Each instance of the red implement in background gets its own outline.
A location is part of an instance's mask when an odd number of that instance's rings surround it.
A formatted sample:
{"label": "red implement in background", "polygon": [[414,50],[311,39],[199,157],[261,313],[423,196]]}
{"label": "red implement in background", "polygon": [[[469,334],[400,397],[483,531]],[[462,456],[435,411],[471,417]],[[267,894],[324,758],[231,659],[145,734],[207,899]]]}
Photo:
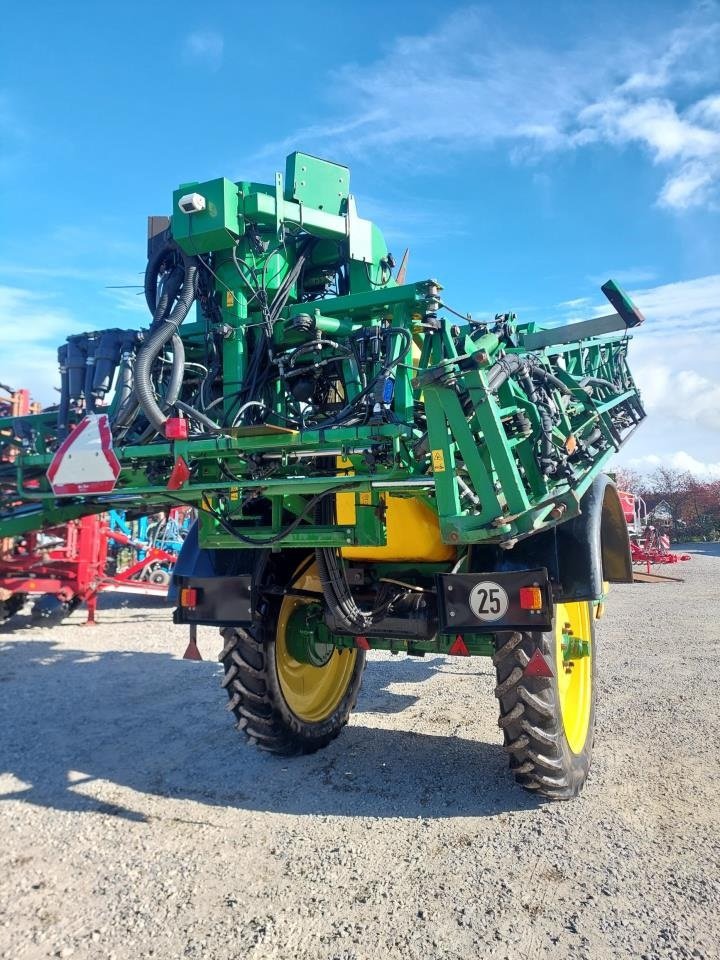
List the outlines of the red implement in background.
{"label": "red implement in background", "polygon": [[670,535],[657,525],[650,523],[646,504],[642,497],[627,491],[618,491],[630,538],[631,556],[633,565],[646,565],[646,577],[652,577],[650,566],[660,564],[666,565],[691,560],[690,554],[670,551]]}
{"label": "red implement in background", "polygon": [[41,594],[46,602],[40,609],[40,616],[64,616],[84,602],[88,612],[87,624],[94,624],[98,593],[108,591],[165,596],[176,554],[154,547],[148,548],[144,556],[120,572],[109,575],[107,571],[109,541],[136,549],[143,546],[121,532],[111,529],[104,516],[88,516],[57,527],[27,534],[22,540],[5,541],[0,559],[0,603],[7,618],[22,607],[29,594]]}

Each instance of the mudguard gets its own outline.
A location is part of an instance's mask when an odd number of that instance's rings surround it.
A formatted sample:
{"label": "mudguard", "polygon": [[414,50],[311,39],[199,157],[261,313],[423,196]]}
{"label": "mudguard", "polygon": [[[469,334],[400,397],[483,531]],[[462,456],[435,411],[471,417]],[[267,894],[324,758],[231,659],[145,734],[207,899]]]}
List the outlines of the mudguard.
{"label": "mudguard", "polygon": [[184,541],[173,570],[172,578],[167,595],[170,602],[177,604],[180,578],[191,579],[193,576],[207,578],[219,575],[216,563],[216,550],[201,548],[199,544],[199,526],[196,520],[190,528]]}
{"label": "mudguard", "polygon": [[633,578],[628,529],[617,490],[614,483],[605,475],[599,475],[581,501],[582,513],[557,529],[560,558],[560,578],[569,599],[596,599],[603,594],[603,581],[614,583],[631,583]]}
{"label": "mudguard", "polygon": [[[199,541],[199,527],[196,521],[188,532],[173,571],[173,576],[168,592],[168,599],[177,605],[173,617],[175,623],[192,623],[223,626],[232,624],[243,625],[253,621],[258,600],[257,584],[263,581],[270,554],[270,550],[242,549],[210,549],[201,547]],[[195,588],[197,599],[195,606],[179,606],[179,593],[182,588]]]}
{"label": "mudguard", "polygon": [[603,582],[632,582],[632,569],[628,531],[616,487],[606,474],[596,478],[580,503],[581,514],[553,529],[519,542],[513,549],[503,550],[496,546],[476,546],[470,550],[469,572],[494,570],[507,571],[546,567],[560,601],[598,600],[604,595]]}

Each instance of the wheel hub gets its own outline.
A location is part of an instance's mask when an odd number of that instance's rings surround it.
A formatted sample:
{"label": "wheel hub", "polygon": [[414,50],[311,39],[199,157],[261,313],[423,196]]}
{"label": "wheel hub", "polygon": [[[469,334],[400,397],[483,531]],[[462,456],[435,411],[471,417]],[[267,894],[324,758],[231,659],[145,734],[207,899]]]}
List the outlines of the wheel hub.
{"label": "wheel hub", "polygon": [[329,661],[335,649],[334,645],[330,641],[330,633],[322,620],[322,610],[318,604],[301,604],[292,613],[287,622],[285,639],[287,648],[292,657],[300,663],[310,664],[317,667],[325,666]]}

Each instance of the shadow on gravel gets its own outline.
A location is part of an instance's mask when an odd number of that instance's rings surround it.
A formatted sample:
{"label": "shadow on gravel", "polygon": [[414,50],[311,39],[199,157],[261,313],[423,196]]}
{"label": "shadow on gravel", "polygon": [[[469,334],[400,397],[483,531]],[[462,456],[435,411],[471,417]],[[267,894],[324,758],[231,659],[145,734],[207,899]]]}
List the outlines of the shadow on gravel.
{"label": "shadow on gravel", "polygon": [[[435,675],[452,672],[453,676],[494,676],[494,668],[488,668],[487,663],[476,658],[477,668],[463,671],[456,668],[451,671],[445,670],[445,662],[439,658],[423,658],[408,657],[401,659],[386,661],[382,665],[375,662],[368,662],[363,688],[363,693],[356,707],[355,713],[370,712],[388,714],[400,713],[422,700],[422,696],[398,692],[389,688],[398,684],[416,684],[432,679]],[[375,674],[376,685],[373,689],[372,699],[367,696],[367,690],[370,685],[369,676]],[[387,682],[384,686],[380,681],[377,667],[381,669]]]}
{"label": "shadow on gravel", "polygon": [[[533,809],[538,801],[516,788],[507,772],[506,757],[499,742],[495,743],[352,723],[328,748],[308,757],[276,758],[247,745],[232,727],[219,686],[219,667],[211,662],[186,662],[164,654],[138,652],[89,654],[41,639],[0,642],[0,770],[22,781],[0,797],[68,811],[100,813],[140,821],[154,819],[156,813],[145,814],[145,795],[195,801],[201,805],[296,814],[417,818],[491,815],[514,809]],[[442,661],[431,662],[369,663],[359,709],[387,714],[388,683],[420,681],[435,672]]]}
{"label": "shadow on gravel", "polygon": [[[166,596],[140,595],[118,592],[100,593],[96,617],[98,624],[103,622],[103,611],[116,610],[125,610],[128,615],[124,618],[113,617],[112,624],[130,623],[138,620],[167,619],[167,611],[171,605]],[[66,617],[61,621],[50,620],[46,622],[31,615],[32,606],[37,596],[31,595],[22,610],[0,624],[0,636],[16,633],[26,629],[55,629],[78,625],[77,617],[86,618],[86,608],[83,603],[78,607],[73,621]],[[157,616],[152,612],[157,610]],[[138,601],[141,606],[138,610]]]}
{"label": "shadow on gravel", "polygon": [[[383,675],[387,680],[386,684],[381,683],[374,667],[379,665],[369,661],[363,683],[363,694],[359,699],[355,713],[374,712],[388,714],[397,714],[412,706],[420,700],[420,696],[397,692],[390,689],[393,684],[414,683],[421,683],[431,679],[439,670],[439,663],[436,659],[412,658],[407,658],[390,661],[391,671],[384,665]],[[374,673],[376,681],[373,685],[372,698],[367,695],[372,682],[370,678]]]}
{"label": "shadow on gravel", "polygon": [[670,549],[677,552],[696,553],[709,556],[720,557],[720,542],[710,541],[712,542],[703,542],[673,543]]}

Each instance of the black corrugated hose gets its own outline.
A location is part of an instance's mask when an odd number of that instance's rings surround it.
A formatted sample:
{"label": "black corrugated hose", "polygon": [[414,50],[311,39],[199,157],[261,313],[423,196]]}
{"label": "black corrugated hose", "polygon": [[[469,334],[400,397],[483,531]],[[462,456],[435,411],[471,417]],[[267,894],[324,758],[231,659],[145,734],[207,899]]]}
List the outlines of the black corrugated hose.
{"label": "black corrugated hose", "polygon": [[[176,247],[172,251],[169,244],[151,259],[146,270],[145,292],[148,305],[153,311],[153,322],[146,340],[138,354],[135,366],[134,385],[135,394],[142,410],[150,423],[157,431],[161,431],[167,418],[156,398],[151,379],[153,364],[168,341],[172,340],[173,354],[173,364],[165,402],[169,405],[175,404],[183,382],[185,352],[178,330],[188,313],[196,296],[199,262],[197,257],[187,255]],[[162,266],[168,262],[176,250],[180,259],[170,271],[162,286],[159,301],[157,297],[157,275]]]}

